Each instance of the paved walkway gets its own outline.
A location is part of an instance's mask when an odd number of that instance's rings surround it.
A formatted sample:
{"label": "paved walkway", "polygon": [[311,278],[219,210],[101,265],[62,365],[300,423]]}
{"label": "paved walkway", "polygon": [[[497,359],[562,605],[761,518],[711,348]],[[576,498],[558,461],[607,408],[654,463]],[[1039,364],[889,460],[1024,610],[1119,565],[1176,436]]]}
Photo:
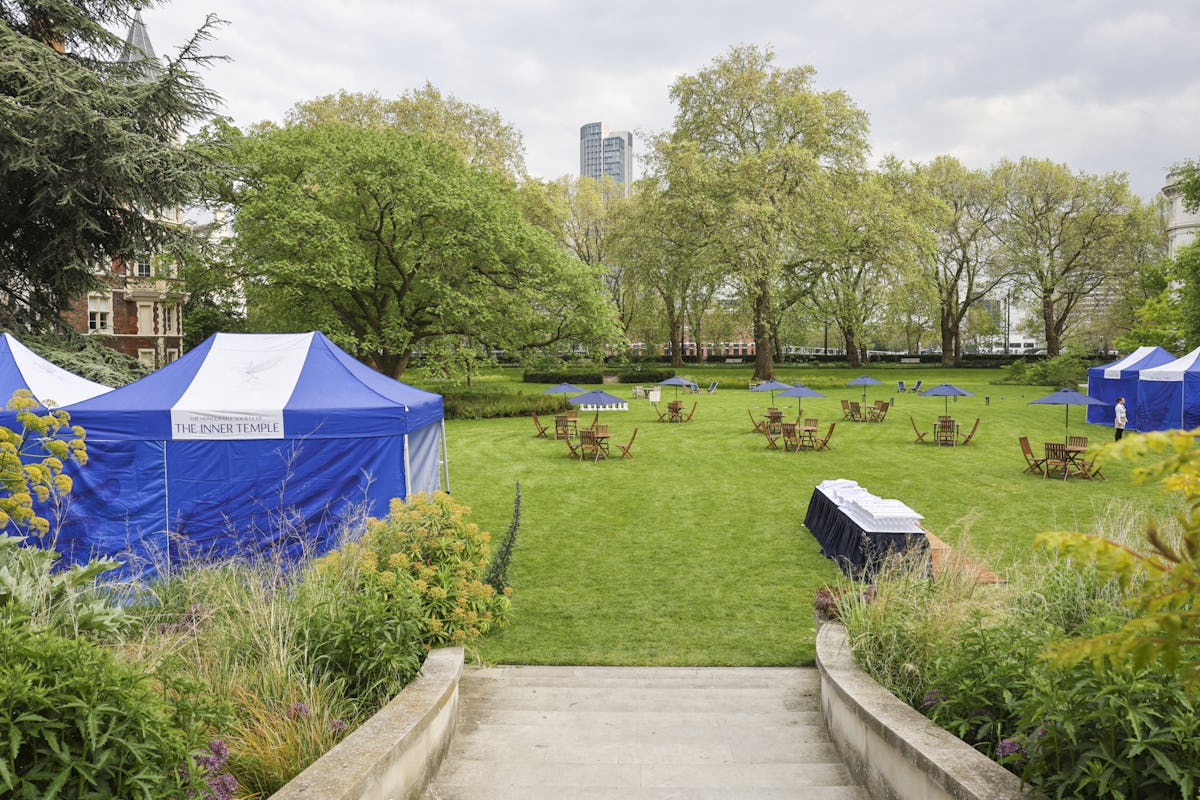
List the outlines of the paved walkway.
{"label": "paved walkway", "polygon": [[819,679],[816,669],[765,668],[467,667],[461,680],[459,716],[451,749],[437,777],[425,794],[426,800],[740,800],[868,800],[868,794],[852,780],[828,738],[819,709]]}

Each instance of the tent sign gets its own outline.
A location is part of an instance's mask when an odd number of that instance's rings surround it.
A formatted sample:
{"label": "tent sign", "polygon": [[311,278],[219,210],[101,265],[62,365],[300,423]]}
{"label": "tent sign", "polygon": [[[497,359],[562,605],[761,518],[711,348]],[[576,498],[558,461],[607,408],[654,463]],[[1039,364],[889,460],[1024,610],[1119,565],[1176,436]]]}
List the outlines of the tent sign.
{"label": "tent sign", "polygon": [[214,439],[219,440],[284,438],[283,410],[261,413],[241,411],[235,412],[209,412],[173,409],[171,413],[173,439]]}

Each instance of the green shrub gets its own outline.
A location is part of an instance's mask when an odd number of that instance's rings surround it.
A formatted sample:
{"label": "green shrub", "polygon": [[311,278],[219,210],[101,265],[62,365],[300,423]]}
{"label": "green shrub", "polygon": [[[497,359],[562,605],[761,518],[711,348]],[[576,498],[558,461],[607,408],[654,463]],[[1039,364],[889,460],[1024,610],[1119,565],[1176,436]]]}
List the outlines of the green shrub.
{"label": "green shrub", "polygon": [[1050,674],[1034,672],[1027,690],[1014,696],[1018,730],[1011,736],[1007,766],[1053,798],[1126,798],[1130,800],[1173,797],[1187,800],[1196,797],[1200,774],[1200,723],[1194,698],[1177,678],[1158,671],[1142,672],[1108,669],[1098,672],[1084,662],[1067,671]]}
{"label": "green shrub", "polygon": [[668,368],[655,368],[647,366],[639,366],[631,369],[626,369],[618,373],[618,381],[622,383],[635,384],[648,384],[657,383],[675,376],[677,372]]}
{"label": "green shrub", "polygon": [[367,531],[359,542],[353,542],[317,561],[318,570],[348,570],[361,576],[364,587],[375,587],[404,603],[415,597],[425,627],[423,650],[445,645],[464,645],[495,626],[505,624],[511,588],[498,592],[481,580],[490,563],[489,534],[464,518],[471,510],[454,502],[448,494],[436,491],[431,499],[417,494],[405,502],[393,499],[387,519],[369,519]]}
{"label": "green shrub", "polygon": [[522,381],[530,383],[541,383],[556,384],[564,382],[576,384],[599,384],[603,382],[603,373],[599,368],[589,365],[581,365],[571,368],[563,368],[552,370],[528,370],[523,373]]}
{"label": "green shrub", "polygon": [[1019,360],[1010,365],[1008,374],[1002,383],[1011,384],[1066,387],[1071,387],[1087,382],[1087,369],[1093,365],[1094,359],[1072,354],[1068,354],[1029,364],[1023,360]]}
{"label": "green shrub", "polygon": [[153,688],[145,672],[115,661],[109,653],[84,639],[68,639],[56,633],[0,625],[0,719],[4,719],[0,763],[0,786],[4,796],[26,800],[46,798],[143,798],[147,800],[194,795],[205,790],[191,756],[204,742],[198,729],[181,725],[172,707]]}
{"label": "green shrub", "polygon": [[23,538],[0,534],[0,625],[22,625],[53,630],[66,635],[86,634],[101,637],[114,637],[124,628],[125,618],[122,608],[109,593],[97,587],[96,582],[100,575],[119,566],[119,562],[109,558],[98,559],[86,564],[59,571],[53,569],[59,554],[52,551],[22,545]]}
{"label": "green shrub", "polygon": [[469,391],[456,390],[443,393],[444,414],[446,419],[470,419],[505,418],[527,416],[533,413],[550,415],[572,407],[562,394],[536,394],[516,393],[493,390],[477,390]]}

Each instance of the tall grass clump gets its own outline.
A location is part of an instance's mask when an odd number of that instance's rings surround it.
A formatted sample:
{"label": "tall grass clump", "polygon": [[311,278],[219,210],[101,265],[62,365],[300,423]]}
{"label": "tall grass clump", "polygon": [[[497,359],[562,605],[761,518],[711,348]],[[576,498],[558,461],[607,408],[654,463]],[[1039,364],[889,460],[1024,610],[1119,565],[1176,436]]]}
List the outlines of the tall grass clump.
{"label": "tall grass clump", "polygon": [[139,587],[127,603],[137,635],[127,638],[123,649],[127,659],[145,664],[156,675],[169,676],[175,695],[204,697],[203,722],[241,796],[270,796],[377,710],[417,674],[429,649],[445,644],[466,644],[506,618],[509,588],[497,592],[480,581],[489,563],[488,534],[467,519],[470,510],[439,493],[392,502],[387,518],[367,520],[365,529],[347,536],[342,547],[298,566],[270,559],[228,561],[176,570],[174,577]]}
{"label": "tall grass clump", "polygon": [[[1192,798],[1200,781],[1200,729],[1193,700],[1174,673],[1151,666],[1130,667],[1082,662],[1058,669],[1046,658],[1049,649],[1068,638],[1102,635],[1118,629],[1131,619],[1127,587],[1090,565],[1042,554],[1013,573],[1005,585],[977,585],[972,572],[951,570],[932,577],[925,563],[910,559],[892,563],[867,590],[842,587],[837,612],[846,625],[856,660],[879,682],[929,718],[1029,781],[1037,789],[1054,797]],[[1137,536],[1130,524],[1141,516],[1126,506],[1110,508],[1100,526],[1107,536],[1129,542]]]}

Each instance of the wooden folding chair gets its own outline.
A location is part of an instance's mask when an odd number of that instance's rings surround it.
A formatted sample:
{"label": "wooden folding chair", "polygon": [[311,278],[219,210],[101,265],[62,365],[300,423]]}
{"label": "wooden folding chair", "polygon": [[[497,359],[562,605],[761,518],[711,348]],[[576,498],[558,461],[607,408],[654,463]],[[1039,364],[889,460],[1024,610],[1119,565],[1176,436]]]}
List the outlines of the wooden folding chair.
{"label": "wooden folding chair", "polygon": [[686,423],[691,421],[693,417],[698,404],[699,403],[694,403],[692,407],[688,413],[682,417],[682,422]]}
{"label": "wooden folding chair", "polygon": [[1086,459],[1081,457],[1076,460],[1077,471],[1077,475],[1090,480],[1094,480],[1098,478],[1102,480],[1106,479],[1097,463],[1097,458]]}
{"label": "wooden folding chair", "polygon": [[563,438],[566,443],[568,450],[568,455],[577,459],[581,461],[583,456],[582,439],[574,439],[570,437]]}
{"label": "wooden folding chair", "polygon": [[754,432],[761,433],[765,433],[765,421],[763,420],[756,419],[751,411],[747,410],[748,415],[754,427]]}
{"label": "wooden folding chair", "polygon": [[651,404],[654,411],[657,414],[659,423],[668,421],[669,409],[664,411],[659,408],[658,404],[652,402]]}
{"label": "wooden folding chair", "polygon": [[763,427],[763,433],[767,441],[767,449],[778,450],[778,442],[782,435],[782,423],[774,423],[767,421]]}
{"label": "wooden folding chair", "polygon": [[1066,435],[1066,445],[1069,447],[1080,447],[1084,448],[1088,447],[1089,438],[1085,435]]}
{"label": "wooden folding chair", "polygon": [[844,420],[853,421],[850,405],[848,400],[842,399],[841,401],[841,405],[843,412],[843,416]]}
{"label": "wooden folding chair", "polygon": [[874,409],[871,413],[872,420],[876,422],[881,422],[885,421],[887,413],[889,409],[889,403],[885,401],[876,401]]}
{"label": "wooden folding chair", "polygon": [[1019,440],[1022,452],[1027,462],[1027,468],[1023,471],[1028,473],[1043,474],[1045,463],[1045,458],[1037,458],[1033,452],[1027,436],[1020,436]]}
{"label": "wooden folding chair", "polygon": [[977,432],[980,424],[980,418],[977,418],[970,432],[966,434],[961,443],[964,446],[972,443],[973,439]]}
{"label": "wooden folding chair", "polygon": [[864,420],[863,413],[859,401],[849,401],[850,421],[860,422]]}
{"label": "wooden folding chair", "polygon": [[628,458],[632,460],[634,458],[631,452],[632,447],[638,431],[635,427],[628,444],[622,444],[618,442],[617,446],[620,452],[620,459]]}
{"label": "wooden folding chair", "polygon": [[930,432],[921,432],[915,422],[915,421],[910,414],[910,421],[917,437],[913,443],[920,443],[925,441],[925,438]]}
{"label": "wooden folding chair", "polygon": [[1061,471],[1064,481],[1070,476],[1071,463],[1068,457],[1065,443],[1057,442],[1046,442],[1044,446],[1045,450],[1045,462],[1043,470],[1043,478],[1047,477],[1052,473]]}
{"label": "wooden folding chair", "polygon": [[532,418],[536,427],[537,431],[535,438],[548,438],[547,433],[550,427],[540,422],[537,413],[532,413]]}
{"label": "wooden folding chair", "polygon": [[824,438],[815,442],[815,450],[821,451],[822,450],[827,450],[831,449],[829,443],[832,437],[836,423],[830,423],[829,428]]}

